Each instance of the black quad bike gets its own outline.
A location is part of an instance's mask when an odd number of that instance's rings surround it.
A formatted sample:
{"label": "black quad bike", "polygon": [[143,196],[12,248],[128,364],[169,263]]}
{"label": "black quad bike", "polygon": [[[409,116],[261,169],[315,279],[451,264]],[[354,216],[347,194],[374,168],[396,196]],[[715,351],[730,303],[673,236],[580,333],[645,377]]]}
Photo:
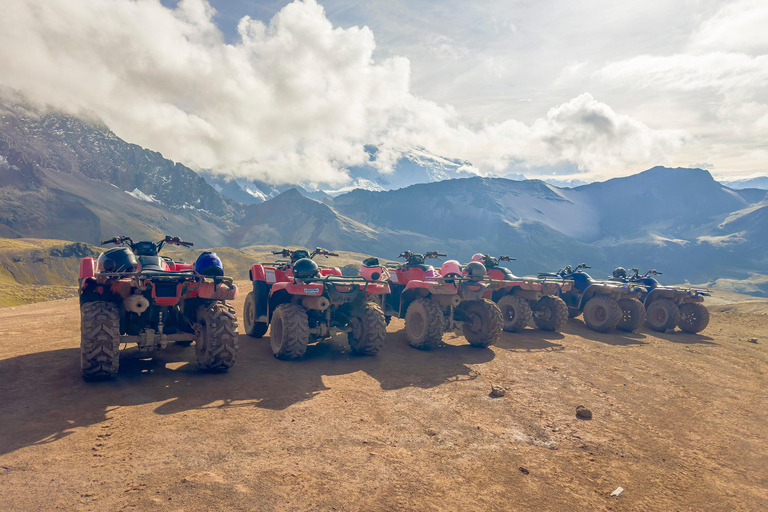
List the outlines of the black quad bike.
{"label": "black quad bike", "polygon": [[236,298],[237,288],[230,277],[224,277],[220,259],[213,253],[204,252],[194,264],[177,263],[158,254],[165,244],[192,247],[192,243],[168,236],[158,242],[144,241],[134,243],[130,237],[119,236],[101,243],[119,245],[101,254],[98,259],[86,258],[81,261],[79,284],[81,319],[81,362],[83,378],[101,379],[114,377],[118,373],[120,344],[136,343],[141,351],[148,353],[165,348],[169,342],[188,345],[195,341],[197,361],[202,369],[210,371],[226,371],[234,364],[238,349],[237,319],[234,310],[226,301]]}
{"label": "black quad bike", "polygon": [[622,283],[606,280],[595,280],[583,270],[591,267],[583,263],[573,268],[569,265],[555,273],[539,273],[539,277],[558,277],[573,283],[572,288],[565,292],[561,292],[560,296],[568,307],[569,317],[574,318],[583,313],[585,323],[590,329],[600,332],[607,332],[615,327],[621,330],[629,332],[637,330],[646,321],[645,308],[640,300],[643,290],[633,283]]}
{"label": "black quad bike", "polygon": [[628,275],[624,268],[619,267],[614,270],[612,280],[637,285],[643,290],[642,300],[647,313],[647,323],[654,331],[663,332],[679,326],[684,332],[693,333],[698,333],[704,330],[709,322],[709,313],[707,309],[702,303],[705,297],[710,295],[709,290],[691,287],[662,286],[655,277],[663,273],[651,269],[641,275],[638,268],[632,268],[633,274]]}

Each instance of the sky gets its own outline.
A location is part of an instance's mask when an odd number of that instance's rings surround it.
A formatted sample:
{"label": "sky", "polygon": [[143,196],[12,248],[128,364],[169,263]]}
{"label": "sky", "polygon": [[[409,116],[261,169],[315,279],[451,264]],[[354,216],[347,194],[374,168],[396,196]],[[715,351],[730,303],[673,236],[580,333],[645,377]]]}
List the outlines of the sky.
{"label": "sky", "polygon": [[705,168],[721,179],[768,175],[768,2],[760,0],[715,1],[489,0],[474,2],[454,0],[299,0],[293,1],[207,0],[5,0],[0,25],[0,84],[20,90],[32,100],[76,112],[95,112],[120,136],[197,169],[279,183],[309,182],[342,185],[348,182],[348,168],[368,163],[367,144],[378,146],[376,168],[389,173],[404,150],[420,146],[440,156],[467,160],[478,175],[524,174],[529,177],[592,180],[632,174],[657,165]]}

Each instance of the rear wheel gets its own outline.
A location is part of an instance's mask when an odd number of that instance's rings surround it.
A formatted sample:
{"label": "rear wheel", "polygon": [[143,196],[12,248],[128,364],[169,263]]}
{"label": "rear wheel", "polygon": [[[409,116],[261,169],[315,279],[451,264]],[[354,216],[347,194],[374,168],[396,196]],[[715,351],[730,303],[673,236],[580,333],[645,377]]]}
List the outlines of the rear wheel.
{"label": "rear wheel", "polygon": [[383,346],[386,335],[386,321],[385,316],[379,305],[372,302],[367,302],[360,309],[350,322],[351,330],[348,334],[348,340],[352,350],[355,354],[362,355],[375,355]]}
{"label": "rear wheel", "polygon": [[407,337],[410,345],[417,349],[426,350],[434,348],[441,342],[444,331],[444,317],[443,312],[440,306],[429,298],[420,298],[413,301],[407,308],[405,319],[405,328]]}
{"label": "rear wheel", "polygon": [[538,328],[548,331],[559,331],[566,323],[569,315],[568,308],[564,301],[558,297],[552,296],[544,296],[539,299],[533,308],[533,318]]}
{"label": "rear wheel", "polygon": [[498,307],[501,312],[503,321],[503,331],[516,332],[523,330],[532,318],[532,311],[528,302],[524,299],[511,295],[507,295],[498,300]]}
{"label": "rear wheel", "polygon": [[198,364],[204,371],[225,372],[235,363],[238,351],[238,345],[237,320],[234,308],[223,302],[216,302],[198,309],[197,319],[202,328],[196,341],[196,353]]}
{"label": "rear wheel", "polygon": [[679,327],[684,331],[690,333],[696,333],[700,332],[706,328],[709,322],[710,315],[706,307],[700,303],[688,302],[690,303],[683,303],[679,308],[680,315],[678,323]]}
{"label": "rear wheel", "polygon": [[246,298],[243,313],[243,320],[245,332],[249,337],[262,338],[266,333],[268,329],[268,324],[265,322],[256,322],[256,308],[254,292],[249,292]]}
{"label": "rear wheel", "polygon": [[493,302],[487,299],[472,301],[465,301],[460,307],[463,314],[467,319],[462,322],[463,334],[471,346],[485,348],[497,341],[500,336],[503,329],[503,318],[499,307]]}
{"label": "rear wheel", "polygon": [[622,299],[617,302],[621,310],[621,316],[617,326],[617,328],[623,331],[632,332],[640,328],[646,320],[646,314],[645,309],[641,301],[635,298],[629,299]]}
{"label": "rear wheel", "polygon": [[112,303],[100,301],[84,303],[81,307],[81,366],[83,378],[87,380],[100,380],[112,378],[117,375],[119,366],[119,316],[117,306]]}
{"label": "rear wheel", "polygon": [[583,310],[584,319],[587,326],[591,329],[600,332],[606,332],[616,327],[621,315],[621,310],[615,300],[608,297],[596,296],[588,300]]}
{"label": "rear wheel", "polygon": [[273,354],[279,359],[288,360],[300,358],[305,354],[309,340],[309,329],[306,309],[296,304],[281,304],[275,310],[272,316],[270,338]]}
{"label": "rear wheel", "polygon": [[680,313],[675,303],[668,299],[661,299],[652,302],[647,309],[647,322],[652,329],[659,332],[664,332],[670,329],[674,329],[677,324]]}

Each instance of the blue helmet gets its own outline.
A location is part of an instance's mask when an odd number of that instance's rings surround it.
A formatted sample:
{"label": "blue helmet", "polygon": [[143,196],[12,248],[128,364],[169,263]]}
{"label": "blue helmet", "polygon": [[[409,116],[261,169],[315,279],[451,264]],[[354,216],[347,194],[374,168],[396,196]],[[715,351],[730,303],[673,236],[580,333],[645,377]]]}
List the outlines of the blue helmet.
{"label": "blue helmet", "polygon": [[216,253],[206,251],[199,256],[195,262],[195,271],[200,274],[210,276],[223,276],[224,274],[223,263]]}

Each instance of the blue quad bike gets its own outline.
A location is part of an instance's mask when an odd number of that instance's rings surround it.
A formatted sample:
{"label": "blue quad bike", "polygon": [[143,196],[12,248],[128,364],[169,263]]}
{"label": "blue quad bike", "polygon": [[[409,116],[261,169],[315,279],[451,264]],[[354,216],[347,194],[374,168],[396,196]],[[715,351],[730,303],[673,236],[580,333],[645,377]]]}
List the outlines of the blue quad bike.
{"label": "blue quad bike", "polygon": [[558,277],[572,282],[574,286],[568,291],[560,293],[560,297],[567,305],[570,318],[575,318],[582,314],[586,325],[591,329],[600,332],[606,332],[614,328],[629,332],[639,329],[646,320],[646,312],[641,301],[643,294],[643,289],[636,284],[605,280],[596,280],[583,270],[591,267],[583,263],[573,268],[569,265],[555,273],[539,273],[538,277]]}
{"label": "blue quad bike", "polygon": [[644,274],[640,274],[639,269],[633,268],[633,274],[628,275],[627,271],[619,266],[613,273],[612,281],[636,285],[640,287],[643,291],[642,299],[647,313],[647,322],[651,329],[661,333],[679,326],[682,331],[690,333],[698,333],[705,329],[709,322],[709,312],[703,304],[704,298],[711,295],[708,290],[699,288],[666,286],[661,285],[655,276],[662,274],[654,269],[649,270]]}

